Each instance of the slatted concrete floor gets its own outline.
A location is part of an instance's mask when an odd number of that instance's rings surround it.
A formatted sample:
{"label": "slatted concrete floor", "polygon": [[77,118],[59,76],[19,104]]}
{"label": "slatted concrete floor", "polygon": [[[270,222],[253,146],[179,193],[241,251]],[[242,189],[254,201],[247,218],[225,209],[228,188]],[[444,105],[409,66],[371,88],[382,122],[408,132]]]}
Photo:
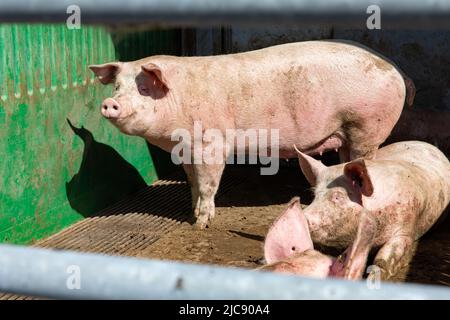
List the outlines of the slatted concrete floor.
{"label": "slatted concrete floor", "polygon": [[[46,248],[93,252],[100,254],[135,256],[140,251],[151,245],[166,233],[172,230],[185,221],[191,218],[191,201],[190,190],[183,173],[177,173],[164,180],[159,180],[136,194],[121,201],[101,211],[93,217],[86,218],[54,235],[37,242],[33,246]],[[234,186],[239,185],[245,179],[245,175],[224,175],[217,197],[222,196]],[[0,293],[0,299],[13,300],[34,299],[29,297]]]}
{"label": "slatted concrete floor", "polygon": [[[268,226],[281,211],[292,196],[300,195],[303,203],[307,203],[312,199],[306,182],[297,168],[282,168],[277,176],[260,176],[258,171],[247,166],[226,172],[223,178],[216,201],[218,212],[211,229],[207,232],[192,231],[185,222],[190,218],[191,206],[190,192],[182,173],[165,180],[161,180],[146,188],[133,196],[123,200],[91,217],[87,218],[64,230],[35,244],[35,246],[97,253],[101,254],[134,256],[239,266],[252,268],[258,266],[255,262],[262,256],[262,242]],[[416,255],[411,264],[406,281],[450,286],[450,219],[448,219],[437,230],[429,233],[420,242]],[[0,299],[29,299],[31,298],[14,295],[0,295]]]}

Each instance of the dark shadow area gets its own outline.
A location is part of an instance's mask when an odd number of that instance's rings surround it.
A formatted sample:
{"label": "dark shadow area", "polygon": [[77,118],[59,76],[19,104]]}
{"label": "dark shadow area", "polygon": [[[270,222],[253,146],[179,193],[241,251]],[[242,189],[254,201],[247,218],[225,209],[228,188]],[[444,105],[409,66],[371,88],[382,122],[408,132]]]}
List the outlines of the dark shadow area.
{"label": "dark shadow area", "polygon": [[265,237],[253,234],[251,234],[243,232],[231,230],[229,230],[229,232],[245,238],[254,240],[263,242],[265,238]]}
{"label": "dark shadow area", "polygon": [[415,108],[405,108],[402,113],[398,122],[394,127],[392,133],[383,145],[387,145],[398,141],[415,140],[423,141],[432,144],[437,147],[449,158],[450,156],[450,132],[449,128],[450,118],[450,111],[422,110]]}
{"label": "dark shadow area", "polygon": [[182,51],[182,42],[181,29],[177,28],[169,29],[157,29],[151,26],[142,26],[142,28],[131,28],[127,29],[122,27],[110,30],[114,44],[116,57],[121,61],[131,61],[154,55],[164,54],[167,55],[181,55]]}
{"label": "dark shadow area", "polygon": [[159,179],[164,179],[171,176],[173,174],[178,174],[185,173],[181,165],[176,165],[172,162],[170,153],[163,150],[156,146],[150,144],[146,141],[148,149],[150,155],[153,161],[153,164]]}
{"label": "dark shadow area", "polygon": [[[219,191],[226,188],[224,186],[229,184],[228,180],[235,181],[243,181],[230,187],[226,194],[216,199],[216,206],[220,207],[235,206],[263,206],[281,204],[287,204],[292,198],[297,196],[301,198],[301,204],[311,204],[314,195],[311,186],[304,176],[300,168],[297,157],[292,159],[279,159],[279,171],[274,175],[262,175],[260,170],[262,166],[260,164],[252,165],[239,165],[233,164],[227,165],[223,174]],[[339,163],[339,157],[337,152],[327,152],[320,156],[313,156],[328,166],[334,165]]]}
{"label": "dark shadow area", "polygon": [[449,206],[442,217],[434,227],[420,239],[414,256],[410,264],[409,270],[406,279],[407,281],[416,282],[427,284],[438,284],[450,286],[450,213],[450,208]]}
{"label": "dark shadow area", "polygon": [[85,217],[91,216],[106,207],[148,186],[145,181],[134,166],[127,162],[118,152],[108,145],[95,141],[94,137],[90,131],[83,127],[77,128],[67,119],[69,126],[76,135],[84,141],[84,147],[81,164],[79,170],[66,185],[66,190],[67,198],[72,208],[81,214]]}
{"label": "dark shadow area", "polygon": [[[227,165],[224,172],[219,190],[224,192],[225,186],[229,186],[227,192],[216,198],[216,206],[220,207],[235,206],[263,206],[281,204],[287,204],[294,196],[300,196],[302,204],[309,204],[313,199],[313,193],[309,184],[300,169],[297,159],[291,159],[288,161],[284,160],[280,160],[279,171],[274,175],[261,175],[259,165]],[[335,160],[333,154],[327,155],[324,154],[322,161],[328,165]],[[229,185],[231,180],[231,187]]]}

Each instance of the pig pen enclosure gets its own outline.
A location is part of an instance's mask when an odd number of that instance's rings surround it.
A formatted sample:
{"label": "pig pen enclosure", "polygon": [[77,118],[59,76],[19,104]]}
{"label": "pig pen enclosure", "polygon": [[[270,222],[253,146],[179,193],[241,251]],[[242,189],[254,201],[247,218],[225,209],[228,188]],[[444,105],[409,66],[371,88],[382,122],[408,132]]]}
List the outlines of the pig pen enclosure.
{"label": "pig pen enclosure", "polygon": [[[295,160],[281,160],[279,173],[272,176],[260,176],[259,165],[227,165],[216,198],[216,218],[207,229],[200,231],[193,227],[191,221],[191,197],[185,175],[180,166],[173,165],[168,154],[138,138],[124,135],[102,118],[99,111],[101,100],[111,94],[112,86],[101,86],[87,66],[116,60],[129,61],[157,54],[184,55],[212,55],[241,52],[289,42],[323,39],[347,39],[362,43],[391,59],[414,81],[417,91],[413,107],[404,109],[401,117],[387,143],[404,140],[421,140],[435,144],[450,158],[450,30],[398,28],[370,30],[326,22],[318,24],[285,26],[279,25],[250,27],[227,24],[211,27],[148,27],[144,25],[83,25],[71,30],[64,24],[1,23],[0,31],[0,242],[43,248],[206,264],[254,269],[262,264],[264,239],[269,227],[294,196],[301,196],[302,206],[312,202],[312,193]],[[396,281],[450,287],[450,219],[444,219],[420,240],[412,262],[396,276]],[[27,299],[35,297],[3,293],[0,299]],[[329,165],[337,162],[336,154],[330,153],[320,158]]]}

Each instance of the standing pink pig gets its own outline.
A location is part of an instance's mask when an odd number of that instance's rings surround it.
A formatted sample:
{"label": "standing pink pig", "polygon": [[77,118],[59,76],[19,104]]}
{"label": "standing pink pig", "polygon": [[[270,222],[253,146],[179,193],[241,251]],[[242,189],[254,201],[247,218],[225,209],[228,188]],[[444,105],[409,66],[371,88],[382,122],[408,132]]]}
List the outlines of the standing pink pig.
{"label": "standing pink pig", "polygon": [[[189,131],[193,137],[194,122],[198,121],[204,130],[215,128],[224,135],[227,129],[241,130],[256,129],[279,130],[278,152],[281,158],[295,157],[294,144],[305,153],[311,155],[337,149],[342,161],[363,157],[373,157],[378,147],[388,136],[399,117],[405,102],[411,104],[414,96],[414,86],[392,63],[369,49],[355,43],[343,41],[308,41],[281,45],[244,53],[204,57],[153,56],[132,62],[117,62],[89,66],[103,84],[115,84],[113,96],[104,100],[101,107],[101,113],[124,133],[143,137],[150,143],[170,152],[179,141],[172,141],[171,136],[175,130],[184,129]],[[183,165],[191,185],[193,210],[199,226],[204,228],[214,215],[214,197],[226,162],[196,164],[192,161]],[[243,150],[235,150],[234,146],[226,145],[221,158],[226,159],[231,152],[247,152],[253,148],[252,142],[248,142]],[[203,147],[214,145],[215,141],[201,137],[197,144]],[[193,138],[188,145],[193,149],[196,144]]]}

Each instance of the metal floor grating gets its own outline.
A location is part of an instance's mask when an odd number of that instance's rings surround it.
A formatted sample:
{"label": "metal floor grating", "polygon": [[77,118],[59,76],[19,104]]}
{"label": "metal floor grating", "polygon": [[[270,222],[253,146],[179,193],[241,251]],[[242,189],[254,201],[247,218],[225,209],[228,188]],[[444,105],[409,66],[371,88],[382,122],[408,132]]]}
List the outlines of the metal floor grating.
{"label": "metal floor grating", "polygon": [[[181,224],[191,217],[190,191],[181,172],[167,179],[158,181],[135,194],[103,210],[94,216],[86,218],[54,235],[35,243],[34,246],[115,255],[138,256],[151,258],[193,261],[204,263],[235,266],[258,267],[252,262],[248,262],[248,258],[261,257],[261,242],[254,237],[264,237],[267,228],[280,210],[280,206],[286,203],[294,196],[300,195],[306,205],[311,199],[311,194],[306,181],[299,170],[286,166],[275,176],[261,176],[258,169],[244,166],[225,170],[217,198],[218,213],[213,227],[201,237],[186,224]],[[407,282],[450,286],[450,221],[448,217],[440,226],[421,239],[415,256],[409,267]],[[29,297],[0,293],[0,300],[35,299]]]}
{"label": "metal floor grating", "polygon": [[[177,173],[164,180],[159,180],[135,194],[122,200],[111,206],[104,209],[94,216],[86,218],[63,230],[47,238],[36,242],[33,246],[38,247],[89,252],[94,252],[99,254],[132,256],[149,246],[159,239],[163,234],[172,230],[191,217],[191,199],[190,190],[183,173]],[[237,185],[245,181],[245,175],[224,174],[216,197],[220,197]],[[0,294],[0,300],[24,300],[36,298],[10,294]]]}

